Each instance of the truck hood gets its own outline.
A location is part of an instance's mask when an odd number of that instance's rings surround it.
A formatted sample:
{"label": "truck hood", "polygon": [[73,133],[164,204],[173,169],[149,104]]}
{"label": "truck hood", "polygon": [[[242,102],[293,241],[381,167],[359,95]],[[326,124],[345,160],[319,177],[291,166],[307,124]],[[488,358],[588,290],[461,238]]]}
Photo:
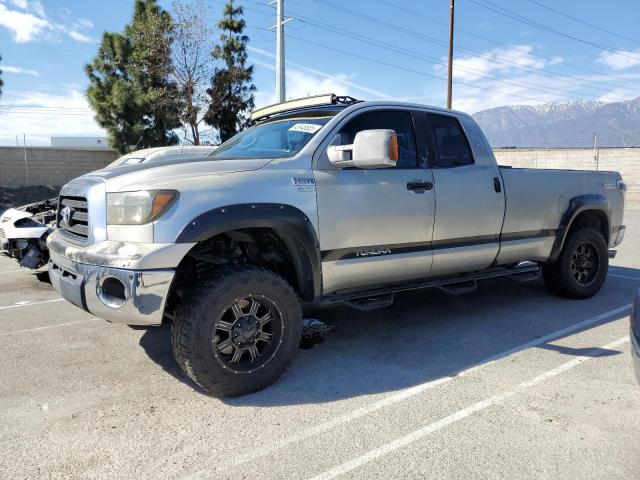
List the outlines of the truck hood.
{"label": "truck hood", "polygon": [[146,178],[169,176],[197,175],[218,174],[248,171],[260,169],[269,163],[272,159],[215,159],[210,157],[196,158],[169,159],[151,163],[144,163],[106,168],[87,174],[83,177],[96,177],[109,180],[128,175],[143,173]]}
{"label": "truck hood", "polygon": [[64,186],[61,193],[65,195],[84,195],[83,191],[91,185],[104,184],[107,192],[147,189],[168,188],[175,188],[187,181],[191,182],[195,181],[207,182],[207,179],[228,174],[258,170],[270,163],[273,159],[234,159],[220,160],[209,157],[195,159],[168,159],[157,163],[129,165],[107,168],[86,174],[71,181]]}

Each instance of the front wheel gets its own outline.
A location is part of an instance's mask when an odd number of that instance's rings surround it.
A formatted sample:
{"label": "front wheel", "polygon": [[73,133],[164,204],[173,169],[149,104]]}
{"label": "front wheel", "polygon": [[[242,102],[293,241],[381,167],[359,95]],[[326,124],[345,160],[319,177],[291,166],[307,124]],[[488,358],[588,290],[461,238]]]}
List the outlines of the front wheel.
{"label": "front wheel", "polygon": [[190,290],[182,299],[176,310],[172,325],[172,344],[175,358],[182,369],[190,378],[210,394],[219,397],[232,397],[258,391],[275,382],[288,367],[299,345],[302,326],[302,318],[299,300],[291,287],[284,279],[271,272],[257,267],[242,266],[217,272],[200,285]]}
{"label": "front wheel", "polygon": [[571,233],[567,239],[560,255],[554,264],[543,265],[543,277],[546,285],[552,293],[562,296],[581,299],[588,298],[596,294],[602,286],[606,278],[608,267],[608,250],[606,242],[601,233],[594,229],[584,228]]}

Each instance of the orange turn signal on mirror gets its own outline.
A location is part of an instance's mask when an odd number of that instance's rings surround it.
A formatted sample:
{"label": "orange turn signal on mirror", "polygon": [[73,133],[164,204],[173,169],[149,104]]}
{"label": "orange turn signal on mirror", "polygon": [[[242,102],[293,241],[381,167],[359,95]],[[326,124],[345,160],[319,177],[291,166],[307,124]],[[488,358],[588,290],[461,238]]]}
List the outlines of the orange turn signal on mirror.
{"label": "orange turn signal on mirror", "polygon": [[397,161],[399,157],[398,145],[397,134],[396,136],[395,134],[390,136],[389,143],[389,159],[392,161]]}

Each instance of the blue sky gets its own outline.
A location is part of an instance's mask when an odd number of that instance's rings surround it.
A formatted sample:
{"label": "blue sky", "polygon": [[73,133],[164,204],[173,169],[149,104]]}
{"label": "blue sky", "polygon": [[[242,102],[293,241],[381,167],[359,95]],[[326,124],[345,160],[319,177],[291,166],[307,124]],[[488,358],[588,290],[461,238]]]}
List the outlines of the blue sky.
{"label": "blue sky", "polygon": [[[471,113],[487,108],[508,104],[526,104],[578,100],[618,101],[640,97],[640,2],[636,0],[614,0],[607,2],[591,0],[456,0],[456,14],[454,107]],[[286,12],[295,19],[286,25],[287,97],[330,92],[347,94],[366,99],[391,98],[443,106],[446,93],[446,49],[449,0],[350,0],[285,0]],[[87,81],[82,67],[95,56],[103,30],[120,31],[131,16],[133,0],[0,0],[0,66],[5,85],[0,102],[0,144],[16,144],[15,135],[27,134],[27,144],[48,144],[51,135],[100,135],[84,97]],[[265,0],[244,0],[235,2],[244,6],[250,39],[250,60],[255,66],[256,102],[258,106],[274,102],[273,58],[275,35],[264,29],[274,24],[275,13]],[[204,0],[212,22],[219,17],[224,0]],[[171,11],[171,0],[158,2]],[[525,23],[513,19],[514,13],[524,18]],[[564,13],[592,26],[567,18]]]}

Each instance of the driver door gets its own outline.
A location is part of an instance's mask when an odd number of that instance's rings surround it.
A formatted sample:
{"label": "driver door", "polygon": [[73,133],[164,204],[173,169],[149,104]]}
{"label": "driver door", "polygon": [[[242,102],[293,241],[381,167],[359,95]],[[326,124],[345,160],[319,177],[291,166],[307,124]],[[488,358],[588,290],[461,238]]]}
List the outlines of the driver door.
{"label": "driver door", "polygon": [[426,144],[415,145],[414,116],[410,110],[377,110],[360,113],[356,113],[344,123],[331,142],[332,145],[352,143],[356,133],[363,130],[380,129],[393,129],[398,136],[399,158],[396,167],[376,169],[334,169],[328,161],[325,151],[320,158],[315,174],[320,231],[320,246],[322,251],[323,293],[421,278],[429,275],[432,262],[432,252],[430,245],[432,239],[435,208],[432,171],[426,168]]}

